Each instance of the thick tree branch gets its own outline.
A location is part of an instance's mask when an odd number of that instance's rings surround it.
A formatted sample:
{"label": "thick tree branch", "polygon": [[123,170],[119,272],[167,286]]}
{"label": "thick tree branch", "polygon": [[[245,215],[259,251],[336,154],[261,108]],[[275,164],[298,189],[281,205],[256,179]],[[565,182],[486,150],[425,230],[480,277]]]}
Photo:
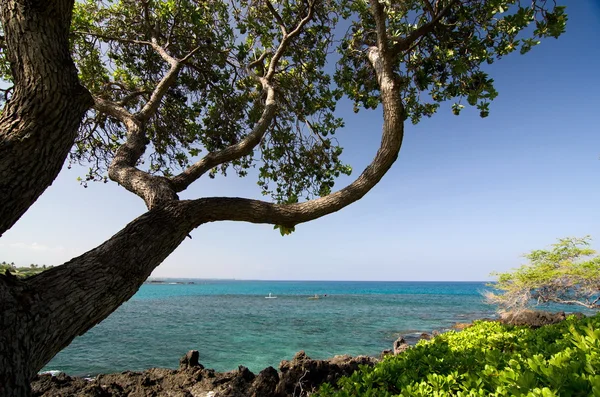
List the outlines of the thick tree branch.
{"label": "thick tree branch", "polygon": [[148,142],[144,132],[144,127],[141,121],[124,108],[113,102],[95,96],[95,109],[119,120],[125,125],[127,132],[126,140],[117,150],[114,158],[109,167],[109,176],[111,180],[115,181],[144,200],[148,210],[179,198],[171,188],[166,178],[151,175],[137,168],[137,163],[144,153]]}
{"label": "thick tree branch", "polygon": [[392,55],[396,55],[409,49],[415,41],[424,36],[432,32],[435,27],[440,21],[443,18],[448,15],[450,11],[454,5],[460,2],[460,0],[451,0],[431,21],[419,27],[413,31],[407,36],[401,39],[394,44],[391,49]]}
{"label": "thick tree branch", "polygon": [[379,0],[370,0],[371,8],[371,13],[374,18],[376,26],[377,40],[377,47],[382,55],[387,55],[388,51],[388,39],[387,35],[386,18],[385,14],[384,7]]}
{"label": "thick tree branch", "polygon": [[290,227],[300,223],[306,222],[337,211],[358,200],[370,191],[379,181],[396,160],[402,144],[404,127],[404,109],[395,78],[390,70],[382,67],[381,53],[375,48],[371,48],[368,54],[371,63],[378,74],[384,118],[381,144],[374,159],[354,182],[339,191],[324,197],[302,203],[285,205],[241,198],[206,198],[182,202],[187,208],[186,212],[199,224],[212,221],[229,220],[256,223],[278,224]]}
{"label": "thick tree branch", "polygon": [[102,98],[97,96],[93,96],[94,104],[94,108],[98,111],[106,114],[122,122],[125,126],[129,128],[135,125],[139,124],[134,115],[133,115],[126,109],[119,104]]}
{"label": "thick tree branch", "polygon": [[80,85],[75,67],[69,51],[68,38],[74,0],[57,0],[52,2],[0,0],[0,20],[4,36],[3,48],[6,52],[14,82],[14,89],[8,102],[0,115],[0,235],[10,228],[56,178],[75,140],[81,120],[92,104],[90,93]]}
{"label": "thick tree branch", "polygon": [[134,117],[123,121],[127,128],[127,134],[126,141],[117,150],[114,158],[110,165],[108,174],[110,179],[115,181],[128,190],[143,199],[148,209],[152,209],[179,198],[169,185],[167,178],[152,175],[137,168],[136,164],[144,153],[149,140],[145,135],[142,123]]}
{"label": "thick tree branch", "polygon": [[[57,353],[69,344],[75,336],[82,334],[101,321],[135,293],[150,274],[183,240],[192,229],[192,224],[186,220],[181,207],[175,201],[174,205],[150,211],[133,221],[122,230],[98,247],[64,264],[22,281],[18,280],[13,281],[0,274],[0,312],[4,314],[0,318],[1,336],[5,335],[15,340],[27,334],[27,338],[19,352],[20,358],[27,361],[29,378],[33,376]],[[9,316],[11,309],[16,311],[27,304],[27,316]],[[12,343],[1,339],[0,353]],[[0,383],[0,393],[4,385]]]}

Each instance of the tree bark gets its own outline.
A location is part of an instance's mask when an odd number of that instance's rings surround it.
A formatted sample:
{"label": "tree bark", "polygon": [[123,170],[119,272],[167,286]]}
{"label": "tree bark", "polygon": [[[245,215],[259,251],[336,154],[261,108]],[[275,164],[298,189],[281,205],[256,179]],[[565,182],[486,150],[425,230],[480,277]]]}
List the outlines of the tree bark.
{"label": "tree bark", "polygon": [[26,397],[30,393],[29,384],[31,378],[57,353],[70,344],[74,337],[81,335],[108,316],[135,293],[154,269],[178,246],[194,227],[180,202],[176,202],[148,212],[130,223],[122,230],[100,246],[64,264],[24,280],[18,280],[14,276],[0,275],[0,396]]}
{"label": "tree bark", "polygon": [[81,119],[92,104],[91,94],[80,85],[75,67],[69,52],[68,38],[74,0],[1,0],[0,5],[0,18],[4,30],[7,56],[10,63],[14,82],[14,92],[0,116],[0,236],[19,219],[53,181],[59,173],[71,147],[74,142]]}

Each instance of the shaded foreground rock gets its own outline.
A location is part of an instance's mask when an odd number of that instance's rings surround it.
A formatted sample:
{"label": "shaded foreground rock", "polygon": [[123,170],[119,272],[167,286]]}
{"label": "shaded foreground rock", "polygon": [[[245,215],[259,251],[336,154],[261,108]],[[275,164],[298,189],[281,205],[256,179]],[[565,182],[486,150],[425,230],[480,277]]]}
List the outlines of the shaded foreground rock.
{"label": "shaded foreground rock", "polygon": [[328,383],[335,384],[340,377],[349,375],[358,369],[360,365],[374,365],[378,360],[372,357],[363,356],[353,357],[348,355],[336,356],[328,360],[313,360],[308,357],[304,351],[299,351],[290,362],[285,360],[281,362],[279,367],[280,373],[280,380],[276,388],[274,396],[303,396],[317,388],[324,383]]}
{"label": "shaded foreground rock", "polygon": [[271,367],[266,368],[256,376],[245,367],[241,366],[235,371],[220,373],[205,368],[198,363],[198,351],[189,351],[180,361],[179,370],[153,368],[142,372],[127,371],[119,374],[100,375],[95,379],[90,381],[62,374],[57,376],[39,375],[32,383],[33,395],[41,397],[65,397],[69,396],[88,397],[141,397],[158,396],[181,397],[293,397],[306,396],[325,382],[334,383],[342,376],[349,375],[361,365],[374,365],[378,359],[362,356],[357,357],[337,356],[328,360],[312,360],[302,351],[296,354],[291,361],[283,360],[280,365],[280,372]]}

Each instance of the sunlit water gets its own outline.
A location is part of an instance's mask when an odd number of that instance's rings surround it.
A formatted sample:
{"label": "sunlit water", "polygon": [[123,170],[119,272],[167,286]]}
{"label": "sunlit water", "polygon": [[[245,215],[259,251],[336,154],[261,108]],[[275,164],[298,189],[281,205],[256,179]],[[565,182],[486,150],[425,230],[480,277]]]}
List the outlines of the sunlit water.
{"label": "sunlit water", "polygon": [[[196,284],[159,285],[145,284],[132,299],[124,304],[108,318],[84,335],[78,338],[48,364],[45,370],[60,370],[72,375],[85,376],[128,370],[141,370],[153,367],[177,368],[179,358],[191,349],[199,350],[201,364],[219,371],[228,371],[242,364],[257,372],[268,366],[277,367],[281,360],[290,359],[298,350],[304,350],[313,358],[325,358],[340,354],[379,355],[382,350],[388,349],[399,335],[447,329],[455,323],[493,316],[493,307],[484,304],[481,292],[486,289],[485,283],[425,282],[340,282],[228,281],[186,280]],[[271,292],[277,299],[264,299]],[[321,299],[307,299],[317,293]]]}

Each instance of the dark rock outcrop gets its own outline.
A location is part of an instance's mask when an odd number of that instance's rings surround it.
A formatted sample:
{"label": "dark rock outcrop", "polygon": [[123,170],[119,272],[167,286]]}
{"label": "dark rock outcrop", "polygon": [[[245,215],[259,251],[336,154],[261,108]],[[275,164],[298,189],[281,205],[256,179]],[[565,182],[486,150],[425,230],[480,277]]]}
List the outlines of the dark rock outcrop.
{"label": "dark rock outcrop", "polygon": [[199,355],[197,351],[190,351],[180,359],[180,366],[178,370],[153,368],[142,372],[127,371],[117,374],[100,375],[91,381],[62,374],[57,376],[39,375],[32,383],[33,395],[39,397],[139,397],[160,396],[183,397],[292,397],[306,396],[325,382],[335,383],[341,376],[350,375],[362,364],[373,365],[378,361],[374,358],[362,356],[357,357],[337,356],[329,360],[312,360],[302,351],[296,354],[291,361],[282,361],[280,365],[281,374],[271,367],[265,369],[256,376],[248,368],[241,366],[236,370],[224,373],[219,373],[203,367],[198,361]]}
{"label": "dark rock outcrop", "polygon": [[202,365],[199,362],[199,352],[196,350],[190,350],[189,352],[180,359],[180,363],[179,368],[182,369],[186,369],[192,367],[197,367]]}
{"label": "dark rock outcrop", "polygon": [[566,315],[564,311],[554,313],[542,311],[530,310],[521,310],[519,311],[503,313],[500,317],[499,321],[504,324],[522,326],[528,326],[532,328],[538,328],[542,326],[554,324],[558,323],[566,319]]}
{"label": "dark rock outcrop", "polygon": [[[556,312],[550,312],[535,310],[520,310],[517,311],[502,313],[498,321],[504,324],[510,325],[527,326],[534,328],[538,328],[547,325],[555,324],[565,320],[568,315],[573,315],[580,319],[586,316],[582,313],[578,312],[566,314],[564,311]],[[486,319],[485,320],[493,321],[494,320]]]}
{"label": "dark rock outcrop", "polygon": [[393,344],[393,354],[396,355],[402,353],[411,347],[401,335]]}
{"label": "dark rock outcrop", "polygon": [[250,387],[248,391],[248,397],[277,397],[275,391],[280,380],[278,372],[272,367],[268,367],[260,372]]}
{"label": "dark rock outcrop", "polygon": [[378,360],[374,358],[365,356],[352,357],[347,355],[337,356],[328,360],[314,360],[309,358],[304,351],[299,351],[290,362],[286,360],[282,361],[279,367],[280,373],[280,380],[277,386],[275,395],[280,396],[292,396],[305,395],[324,383],[328,383],[335,384],[340,377],[351,374],[358,369],[360,365],[374,365]]}

